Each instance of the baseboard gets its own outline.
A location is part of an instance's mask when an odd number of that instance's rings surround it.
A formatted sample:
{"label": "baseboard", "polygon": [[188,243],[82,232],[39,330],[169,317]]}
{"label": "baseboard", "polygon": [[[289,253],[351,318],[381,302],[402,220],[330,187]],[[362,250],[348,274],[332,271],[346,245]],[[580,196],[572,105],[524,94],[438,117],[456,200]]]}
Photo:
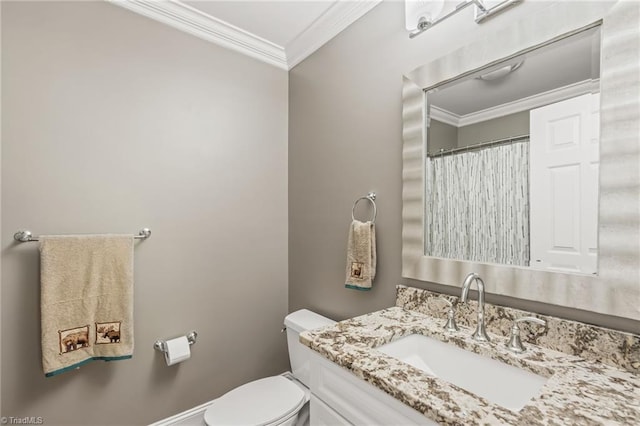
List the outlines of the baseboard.
{"label": "baseboard", "polygon": [[175,415],[158,421],[148,426],[170,426],[179,424],[187,421],[193,418],[203,416],[205,411],[213,401],[210,401],[182,412]]}

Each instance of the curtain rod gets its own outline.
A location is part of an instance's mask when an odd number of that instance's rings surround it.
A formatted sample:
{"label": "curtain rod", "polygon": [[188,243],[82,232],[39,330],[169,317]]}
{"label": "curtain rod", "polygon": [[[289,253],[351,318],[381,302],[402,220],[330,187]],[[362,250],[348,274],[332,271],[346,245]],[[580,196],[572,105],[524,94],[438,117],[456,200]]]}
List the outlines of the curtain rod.
{"label": "curtain rod", "polygon": [[489,147],[495,145],[517,142],[521,142],[529,138],[529,134],[484,142],[464,147],[452,148],[447,150],[443,149],[435,153],[428,153],[427,156],[429,158],[439,157],[443,156],[450,155],[460,152],[481,149]]}

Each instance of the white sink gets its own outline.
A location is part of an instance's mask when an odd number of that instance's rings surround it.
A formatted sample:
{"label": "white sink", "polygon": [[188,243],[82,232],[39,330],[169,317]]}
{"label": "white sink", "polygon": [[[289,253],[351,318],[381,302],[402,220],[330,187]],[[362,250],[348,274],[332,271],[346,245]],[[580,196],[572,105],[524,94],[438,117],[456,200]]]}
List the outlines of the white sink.
{"label": "white sink", "polygon": [[396,358],[421,370],[428,374],[439,378],[484,398],[491,402],[513,411],[518,411],[524,407],[530,399],[538,394],[548,378],[527,371],[460,348],[452,344],[445,343],[433,338],[417,334],[413,334],[381,346],[375,349],[389,356]]}

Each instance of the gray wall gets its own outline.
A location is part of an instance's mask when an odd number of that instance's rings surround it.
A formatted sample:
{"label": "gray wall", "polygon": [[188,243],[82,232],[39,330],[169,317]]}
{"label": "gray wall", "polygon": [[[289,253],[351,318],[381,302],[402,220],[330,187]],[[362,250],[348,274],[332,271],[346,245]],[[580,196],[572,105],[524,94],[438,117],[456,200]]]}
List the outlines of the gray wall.
{"label": "gray wall", "polygon": [[[471,7],[442,24],[435,26],[419,37],[410,40],[404,26],[404,3],[388,1],[382,3],[290,71],[289,82],[289,309],[308,307],[337,319],[341,319],[394,305],[395,285],[401,283],[433,288],[427,283],[401,279],[402,135],[402,75],[467,43],[470,37],[479,37],[489,27],[473,23]],[[372,190],[377,192],[378,217],[376,224],[378,255],[377,276],[372,290],[367,293],[344,288],[347,234],[353,200]],[[492,18],[492,23],[502,22],[505,14]],[[521,5],[509,12],[519,15],[518,8],[530,6]]]}
{"label": "gray wall", "polygon": [[[479,25],[474,23],[471,7],[411,41],[403,27],[404,7],[403,2],[383,2],[291,71],[289,82],[290,110],[289,135],[289,310],[308,307],[340,319],[391,306],[395,299],[395,285],[399,283],[459,295],[459,289],[401,278],[402,130],[402,75],[422,65],[449,53],[486,34],[497,31],[504,25],[531,15],[532,10],[549,6],[547,2],[526,2]],[[378,219],[376,225],[378,240],[378,274],[370,293],[344,289],[347,233],[353,201],[370,190],[377,191]],[[637,331],[638,322],[566,308],[493,295],[488,295],[490,302],[617,328]]]}
{"label": "gray wall", "polygon": [[456,127],[449,124],[432,119],[428,131],[428,152],[433,155],[437,153],[440,149],[447,149],[464,147],[475,144],[529,134],[529,111],[523,111],[518,113],[512,114],[481,122],[465,126]]}
{"label": "gray wall", "polygon": [[474,144],[529,134],[529,111],[523,111],[521,112],[461,127],[458,130],[458,147],[462,147]]}
{"label": "gray wall", "polygon": [[430,120],[427,137],[427,149],[429,154],[434,155],[441,150],[447,150],[457,148],[458,134],[458,127],[433,119]]}
{"label": "gray wall", "polygon": [[[105,2],[2,2],[2,416],[42,416],[47,424],[144,425],[205,402],[248,380],[285,371],[288,367],[285,337],[279,331],[287,308],[287,165],[288,75],[284,71],[214,45]],[[11,237],[18,228],[27,228],[37,234],[96,233],[136,233],[143,225],[152,228],[152,238],[135,245],[135,351],[133,359],[108,363],[96,361],[77,370],[46,379],[41,368],[39,334],[39,268],[37,243],[14,244]],[[156,339],[176,337],[194,328],[200,334],[189,361],[169,368],[152,346]]]}

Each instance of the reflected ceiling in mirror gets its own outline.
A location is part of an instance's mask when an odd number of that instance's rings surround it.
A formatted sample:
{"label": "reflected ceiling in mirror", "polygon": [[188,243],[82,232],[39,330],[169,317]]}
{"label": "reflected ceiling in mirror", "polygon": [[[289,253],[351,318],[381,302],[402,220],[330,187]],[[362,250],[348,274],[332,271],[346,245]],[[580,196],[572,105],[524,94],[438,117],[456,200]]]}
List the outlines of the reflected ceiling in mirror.
{"label": "reflected ceiling in mirror", "polygon": [[[501,106],[514,112],[526,108],[526,101],[535,102],[535,98],[545,93],[589,82],[598,81],[600,72],[600,27],[597,26],[493,65],[470,73],[463,77],[432,88],[427,90],[429,103],[443,113],[450,115],[450,119],[460,120],[464,123],[484,121],[482,114],[500,114],[495,109]],[[541,105],[550,102],[542,99],[537,102]]]}

